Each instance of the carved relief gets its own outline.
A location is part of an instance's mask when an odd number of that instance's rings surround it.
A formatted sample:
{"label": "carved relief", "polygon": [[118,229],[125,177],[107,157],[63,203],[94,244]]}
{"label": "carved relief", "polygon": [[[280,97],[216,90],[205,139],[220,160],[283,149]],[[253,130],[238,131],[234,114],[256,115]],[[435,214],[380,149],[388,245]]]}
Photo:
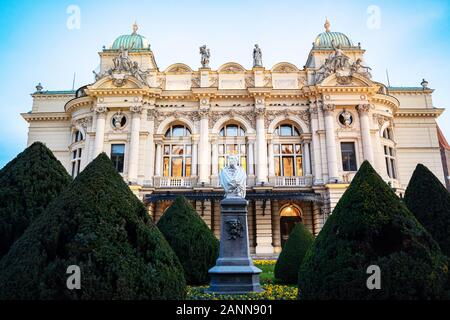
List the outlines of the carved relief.
{"label": "carved relief", "polygon": [[363,104],[359,105],[355,108],[359,111],[357,112],[363,113],[367,113],[369,112],[371,108],[370,104]]}
{"label": "carved relief", "polygon": [[234,219],[228,219],[225,223],[228,236],[228,240],[235,240],[243,237],[244,226],[243,225],[243,224],[238,217]]}
{"label": "carved relief", "polygon": [[247,76],[245,79],[246,87],[250,87],[251,88],[255,86],[255,82],[253,76],[249,75],[251,76]]}
{"label": "carved relief", "polygon": [[218,76],[214,76],[209,78],[210,83],[209,87],[218,87],[219,83],[219,78]]}
{"label": "carved relief", "polygon": [[237,116],[241,117],[247,121],[253,128],[256,126],[255,118],[252,114],[251,112],[246,111],[232,110],[228,110],[230,111],[216,112],[210,112],[209,115],[209,125],[211,130],[214,127],[215,123],[219,121],[222,118],[227,116],[231,118],[235,118]]}
{"label": "carved relief", "polygon": [[200,77],[193,77],[191,80],[191,87],[194,88],[199,88],[200,86]]}

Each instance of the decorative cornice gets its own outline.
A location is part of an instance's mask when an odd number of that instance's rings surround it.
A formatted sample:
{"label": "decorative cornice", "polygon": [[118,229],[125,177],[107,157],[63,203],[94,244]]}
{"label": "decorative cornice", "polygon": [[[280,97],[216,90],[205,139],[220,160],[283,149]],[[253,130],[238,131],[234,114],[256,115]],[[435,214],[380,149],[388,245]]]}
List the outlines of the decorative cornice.
{"label": "decorative cornice", "polygon": [[445,109],[440,108],[426,109],[411,109],[401,108],[395,113],[395,117],[431,117],[436,118],[440,116],[444,111]]}
{"label": "decorative cornice", "polygon": [[22,113],[21,115],[27,122],[36,121],[69,121],[70,117],[67,113],[63,112],[46,112],[44,113]]}

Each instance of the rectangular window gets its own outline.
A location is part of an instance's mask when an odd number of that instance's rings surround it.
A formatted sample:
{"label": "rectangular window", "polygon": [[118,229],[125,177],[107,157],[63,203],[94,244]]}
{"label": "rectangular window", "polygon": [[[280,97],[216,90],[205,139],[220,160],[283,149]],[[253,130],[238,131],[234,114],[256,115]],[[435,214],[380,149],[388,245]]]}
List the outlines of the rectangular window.
{"label": "rectangular window", "polygon": [[356,155],[355,148],[355,144],[352,142],[342,142],[341,145],[341,150],[342,160],[343,170],[346,171],[357,171]]}
{"label": "rectangular window", "polygon": [[115,167],[119,173],[123,173],[124,167],[125,146],[124,144],[114,144],[112,145],[111,146],[111,159]]}

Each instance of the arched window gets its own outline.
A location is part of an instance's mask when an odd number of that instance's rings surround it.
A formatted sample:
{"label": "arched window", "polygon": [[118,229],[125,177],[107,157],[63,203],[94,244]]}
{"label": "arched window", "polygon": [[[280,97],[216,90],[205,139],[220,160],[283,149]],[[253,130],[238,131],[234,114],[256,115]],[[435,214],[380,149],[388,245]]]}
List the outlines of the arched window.
{"label": "arched window", "polygon": [[239,165],[247,172],[247,147],[245,138],[246,132],[244,128],[240,124],[230,123],[223,126],[219,132],[218,151],[218,167],[219,173],[227,164],[229,155],[237,155],[239,159]]}
{"label": "arched window", "polygon": [[192,145],[190,140],[191,132],[187,126],[183,125],[173,125],[166,131],[163,152],[163,177],[190,177],[192,168]]}
{"label": "arched window", "polygon": [[224,137],[241,137],[245,136],[245,131],[240,125],[236,124],[227,124],[229,125],[225,125],[221,130],[220,129],[219,136]]}
{"label": "arched window", "polygon": [[302,147],[300,139],[300,131],[294,124],[280,124],[275,130],[275,135],[279,137],[274,141],[273,146],[275,173],[276,176],[282,177],[303,176],[303,160]]}
{"label": "arched window", "polygon": [[167,130],[165,136],[167,138],[185,137],[189,137],[191,136],[191,132],[189,128],[183,125],[174,125]]}

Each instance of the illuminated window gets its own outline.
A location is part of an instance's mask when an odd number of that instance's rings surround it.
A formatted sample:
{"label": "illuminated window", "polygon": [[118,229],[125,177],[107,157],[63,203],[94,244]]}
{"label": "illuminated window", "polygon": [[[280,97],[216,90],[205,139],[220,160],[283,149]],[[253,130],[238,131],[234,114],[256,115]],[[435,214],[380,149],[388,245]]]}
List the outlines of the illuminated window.
{"label": "illuminated window", "polygon": [[227,165],[228,161],[228,157],[231,155],[237,155],[239,160],[239,164],[246,172],[248,167],[247,158],[247,147],[245,139],[246,132],[240,124],[226,124],[219,132],[220,138],[218,142],[218,166],[219,172]]}
{"label": "illuminated window", "polygon": [[191,177],[192,161],[192,149],[191,145],[181,144],[164,144],[163,167],[163,173],[164,177]]}
{"label": "illuminated window", "polygon": [[342,159],[343,171],[357,171],[357,166],[356,157],[355,146],[354,142],[342,142],[341,145],[341,151]]}
{"label": "illuminated window", "polygon": [[302,148],[300,144],[274,144],[274,153],[275,175],[278,176],[288,177],[297,176],[303,176],[303,167],[302,152]]}
{"label": "illuminated window", "polygon": [[115,167],[119,173],[123,173],[124,167],[125,148],[125,144],[112,144],[111,147],[111,159]]}

